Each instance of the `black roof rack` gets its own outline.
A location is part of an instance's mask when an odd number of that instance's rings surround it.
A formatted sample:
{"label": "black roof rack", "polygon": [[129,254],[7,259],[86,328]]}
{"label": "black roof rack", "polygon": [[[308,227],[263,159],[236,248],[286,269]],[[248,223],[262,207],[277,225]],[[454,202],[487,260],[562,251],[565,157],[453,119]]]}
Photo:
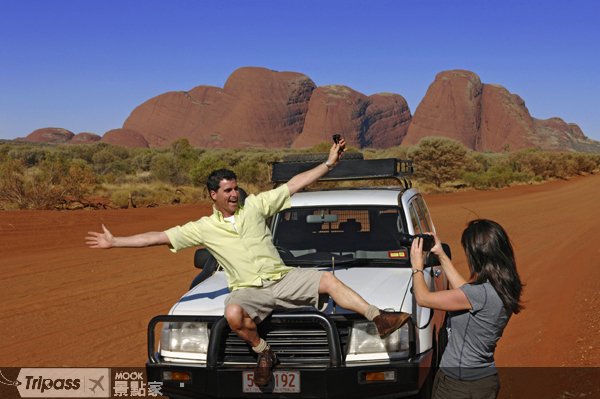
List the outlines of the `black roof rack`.
{"label": "black roof rack", "polygon": [[[407,177],[413,173],[413,160],[402,160],[394,158],[387,159],[351,160],[341,160],[338,165],[318,180],[321,181],[339,181],[362,180],[389,179],[395,179],[407,189],[412,187],[412,183]],[[285,183],[298,174],[316,167],[323,162],[272,162],[272,171],[271,182],[276,185]]]}

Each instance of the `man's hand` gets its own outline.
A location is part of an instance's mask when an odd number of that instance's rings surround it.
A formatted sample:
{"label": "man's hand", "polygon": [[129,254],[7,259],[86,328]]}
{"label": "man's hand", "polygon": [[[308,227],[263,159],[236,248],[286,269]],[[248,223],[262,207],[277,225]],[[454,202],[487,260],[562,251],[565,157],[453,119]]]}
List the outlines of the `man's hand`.
{"label": "man's hand", "polygon": [[338,144],[334,143],[331,148],[328,159],[328,163],[333,167],[338,164],[342,154],[348,150],[345,146],[345,140],[341,139]]}
{"label": "man's hand", "polygon": [[[295,176],[286,183],[288,187],[291,195],[293,195],[300,190],[315,182],[327,173],[328,169],[324,162],[316,167]],[[329,169],[330,169],[337,165],[342,154],[346,151],[344,139],[341,139],[339,143],[335,144],[331,147],[327,162],[330,164]]]}
{"label": "man's hand", "polygon": [[114,237],[106,227],[102,224],[103,233],[91,232],[87,232],[93,237],[86,237],[86,244],[90,246],[90,248],[94,248],[107,249],[113,247],[113,241]]}

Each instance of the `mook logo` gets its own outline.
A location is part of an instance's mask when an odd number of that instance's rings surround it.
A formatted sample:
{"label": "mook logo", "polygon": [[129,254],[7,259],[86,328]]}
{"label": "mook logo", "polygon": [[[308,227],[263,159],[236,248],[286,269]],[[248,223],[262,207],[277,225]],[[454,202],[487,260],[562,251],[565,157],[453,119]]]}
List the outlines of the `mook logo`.
{"label": "mook logo", "polygon": [[17,387],[21,398],[60,397],[65,398],[110,397],[110,369],[106,368],[22,368],[17,379],[18,384]]}

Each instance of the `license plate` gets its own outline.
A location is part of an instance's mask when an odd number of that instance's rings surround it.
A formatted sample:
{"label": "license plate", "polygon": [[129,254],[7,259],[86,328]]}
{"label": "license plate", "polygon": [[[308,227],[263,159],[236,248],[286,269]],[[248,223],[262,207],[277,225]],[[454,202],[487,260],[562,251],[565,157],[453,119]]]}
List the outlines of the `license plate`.
{"label": "license plate", "polygon": [[273,377],[269,385],[262,387],[257,386],[254,382],[253,372],[243,372],[243,393],[300,393],[300,371],[273,371]]}

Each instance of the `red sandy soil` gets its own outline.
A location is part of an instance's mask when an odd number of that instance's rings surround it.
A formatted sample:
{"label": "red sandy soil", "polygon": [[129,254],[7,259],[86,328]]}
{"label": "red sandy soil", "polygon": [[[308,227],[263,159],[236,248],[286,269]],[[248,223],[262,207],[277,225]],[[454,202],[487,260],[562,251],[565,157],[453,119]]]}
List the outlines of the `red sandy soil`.
{"label": "red sandy soil", "polygon": [[[160,231],[209,214],[212,204],[191,205],[122,210],[58,211],[0,211],[1,317],[4,326],[0,329],[0,367],[106,367],[143,366],[146,360],[146,328],[152,316],[166,313],[187,289],[198,271],[193,266],[194,248],[174,254],[165,248],[91,250],[84,244],[88,231],[100,231],[102,222],[116,235],[128,235],[148,231]],[[600,397],[600,388],[576,367],[595,367],[597,377],[600,363],[600,281],[598,274],[600,263],[600,174],[537,185],[519,186],[498,190],[425,195],[439,235],[452,247],[455,263],[464,276],[468,275],[465,257],[460,246],[460,236],[467,222],[478,217],[495,220],[505,227],[514,244],[519,272],[526,285],[524,297],[526,310],[512,317],[495,353],[503,385],[500,397]],[[535,385],[522,375],[538,372],[545,373]]]}

